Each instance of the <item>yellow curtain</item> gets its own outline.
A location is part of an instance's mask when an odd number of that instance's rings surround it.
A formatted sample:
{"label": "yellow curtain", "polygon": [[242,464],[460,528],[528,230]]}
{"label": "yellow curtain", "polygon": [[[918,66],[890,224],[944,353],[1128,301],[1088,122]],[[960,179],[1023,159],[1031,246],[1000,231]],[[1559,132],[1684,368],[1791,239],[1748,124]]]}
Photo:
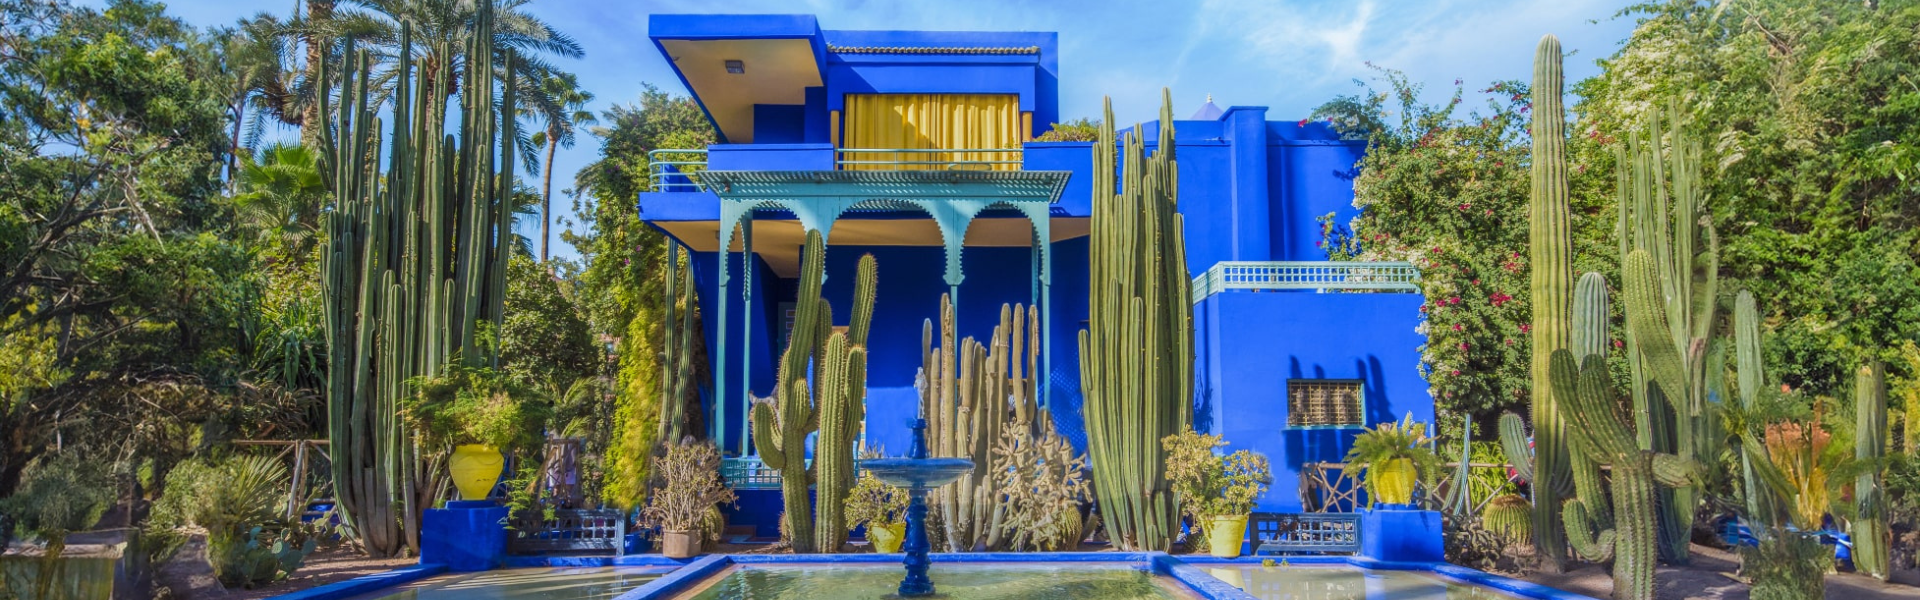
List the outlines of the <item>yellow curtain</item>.
{"label": "yellow curtain", "polygon": [[[978,94],[849,94],[846,98],[846,135],[843,149],[1018,149],[1027,137],[1017,96]],[[974,169],[1019,170],[1019,152],[867,153],[852,152],[841,155],[843,160],[883,162],[892,164],[846,164],[842,169]],[[1012,161],[1008,164],[953,164],[957,161]]]}

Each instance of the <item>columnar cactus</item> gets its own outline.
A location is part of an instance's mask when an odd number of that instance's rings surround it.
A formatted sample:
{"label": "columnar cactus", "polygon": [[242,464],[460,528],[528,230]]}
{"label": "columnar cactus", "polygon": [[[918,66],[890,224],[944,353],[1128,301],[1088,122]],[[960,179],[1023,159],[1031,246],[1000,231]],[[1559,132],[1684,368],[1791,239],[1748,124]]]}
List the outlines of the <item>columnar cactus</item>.
{"label": "columnar cactus", "polygon": [[[680,269],[681,251],[677,244],[670,247],[666,263],[663,326],[663,339],[659,356],[660,367],[658,399],[659,420],[655,443],[664,444],[676,444],[685,433],[685,401],[693,386],[693,353],[696,333],[693,320],[696,301],[691,268]],[[677,284],[676,279],[685,279]],[[676,324],[676,312],[679,320]]]}
{"label": "columnar cactus", "polygon": [[[787,542],[795,553],[836,552],[845,541],[843,500],[853,484],[853,443],[864,417],[866,339],[877,291],[877,269],[872,255],[862,256],[857,269],[852,317],[847,332],[832,332],[831,306],[818,295],[824,278],[825,243],[819,231],[809,231],[803,253],[794,322],[777,374],[775,397],[755,402],[751,413],[753,437],[763,463],[781,472],[784,512],[782,519]],[[805,440],[813,431],[818,431],[813,469],[807,465]],[[808,489],[817,482],[819,524],[811,513]],[[809,364],[814,371],[811,381],[807,378]]]}
{"label": "columnar cactus", "polygon": [[[1851,538],[1854,545],[1854,562],[1860,572],[1885,580],[1890,574],[1890,538],[1886,507],[1886,495],[1882,481],[1884,469],[1876,467],[1865,469],[1857,476],[1855,487],[1858,514],[1851,522]],[[1883,365],[1876,364],[1859,368],[1856,378],[1855,394],[1856,424],[1856,459],[1863,464],[1877,465],[1883,460],[1887,441],[1887,393]]]}
{"label": "columnar cactus", "polygon": [[[1671,107],[1672,135],[1664,135],[1658,110],[1650,114],[1647,129],[1628,136],[1626,147],[1617,150],[1617,201],[1619,205],[1620,252],[1624,262],[1635,251],[1647,254],[1657,282],[1644,299],[1658,305],[1664,315],[1661,328],[1647,329],[1630,326],[1627,337],[1635,412],[1653,417],[1641,422],[1635,435],[1643,449],[1675,453],[1684,458],[1716,455],[1723,437],[1711,434],[1717,412],[1708,407],[1707,388],[1710,373],[1705,364],[1710,336],[1715,319],[1718,264],[1716,234],[1703,205],[1703,193],[1697,181],[1701,170],[1699,145],[1687,134],[1678,107]],[[1694,508],[1699,494],[1688,488],[1661,494],[1661,558],[1676,563],[1686,563]],[[1627,309],[1649,314],[1630,299]],[[1661,365],[1653,364],[1655,353],[1665,358]]]}
{"label": "columnar cactus", "polygon": [[1089,246],[1089,321],[1080,336],[1081,378],[1090,457],[1102,517],[1112,540],[1123,550],[1168,550],[1179,518],[1177,502],[1165,475],[1165,454],[1159,440],[1187,429],[1191,418],[1192,366],[1190,280],[1185,261],[1182,217],[1177,209],[1177,175],[1170,91],[1164,90],[1156,153],[1149,159],[1138,126],[1126,136],[1121,163],[1116,165],[1114,120],[1109,99],[1094,152],[1091,227]]}
{"label": "columnar cactus", "polygon": [[[347,42],[339,85],[340,106],[334,105],[329,64],[321,62],[318,130],[323,178],[335,202],[325,217],[326,236],[321,271],[329,349],[327,397],[336,497],[364,547],[375,556],[388,556],[417,545],[421,512],[440,490],[420,453],[396,411],[410,378],[439,374],[446,363],[487,364],[498,358],[478,341],[481,322],[501,323],[512,202],[514,121],[515,101],[511,50],[503,54],[506,65],[495,71],[492,5],[481,3],[466,51],[468,66],[462,73],[457,140],[446,127],[452,78],[438,78],[431,87],[414,77],[412,65],[402,61],[394,87],[390,138],[382,139],[371,70],[372,56]],[[411,56],[411,30],[403,23],[400,57]],[[508,73],[504,86],[494,86],[495,72]],[[390,152],[384,173],[379,165],[382,149]]]}
{"label": "columnar cactus", "polygon": [[1566,547],[1558,509],[1560,492],[1570,475],[1563,418],[1557,411],[1564,404],[1554,400],[1549,370],[1551,353],[1567,348],[1570,342],[1568,330],[1573,279],[1562,90],[1564,82],[1561,45],[1554,35],[1542,37],[1536,51],[1532,89],[1532,183],[1529,211],[1532,311],[1532,350],[1531,367],[1533,424],[1535,431],[1533,477],[1534,533],[1536,549],[1549,566],[1557,569],[1565,560]]}
{"label": "columnar cactus", "polygon": [[929,422],[929,452],[934,456],[973,459],[974,471],[932,493],[945,528],[949,552],[971,551],[983,544],[990,549],[1001,548],[1005,511],[1004,495],[996,487],[1000,480],[991,469],[994,457],[990,452],[1007,427],[1028,427],[1035,435],[1050,428],[1050,419],[1038,406],[1037,371],[1041,344],[1038,314],[1036,308],[1003,305],[999,324],[993,329],[990,348],[969,337],[957,343],[951,299],[942,295],[939,346],[934,346],[935,333],[931,319],[923,323],[923,363],[918,384]]}
{"label": "columnar cactus", "polygon": [[[1734,329],[1738,394],[1742,410],[1753,411],[1759,406],[1762,388],[1766,385],[1761,354],[1761,340],[1757,307],[1753,296],[1749,291],[1743,290],[1736,295]],[[1742,443],[1740,449],[1746,518],[1764,523],[1780,522],[1771,495],[1763,491],[1754,469],[1754,462],[1767,460],[1765,449],[1751,444]]]}
{"label": "columnar cactus", "polygon": [[[1555,351],[1550,367],[1555,387],[1554,396],[1569,419],[1573,450],[1584,453],[1594,464],[1611,466],[1610,495],[1584,489],[1562,507],[1568,540],[1578,554],[1597,561],[1613,560],[1615,600],[1652,599],[1654,566],[1658,558],[1655,486],[1689,487],[1694,463],[1677,455],[1643,450],[1638,444],[1634,414],[1621,409],[1603,353],[1588,354],[1578,365],[1571,350]],[[1651,261],[1644,253],[1631,254],[1624,269],[1630,316],[1658,284]],[[1577,325],[1598,330],[1600,326],[1589,322],[1593,316],[1604,315],[1605,288],[1596,274],[1582,280]],[[1638,327],[1649,327],[1658,320],[1658,314],[1629,318]],[[1603,518],[1611,511],[1611,524]]]}

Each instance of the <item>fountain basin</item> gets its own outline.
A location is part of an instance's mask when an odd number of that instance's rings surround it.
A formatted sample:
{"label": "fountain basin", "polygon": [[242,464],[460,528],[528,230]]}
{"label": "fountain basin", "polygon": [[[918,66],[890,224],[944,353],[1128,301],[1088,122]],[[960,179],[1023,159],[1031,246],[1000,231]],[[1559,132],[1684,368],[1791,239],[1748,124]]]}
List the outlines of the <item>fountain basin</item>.
{"label": "fountain basin", "polygon": [[[1153,573],[1143,565],[1116,563],[936,563],[929,574],[940,584],[939,597],[949,600],[1018,600],[1048,598],[1083,598],[1107,600],[1197,600],[1201,598],[1173,579]],[[691,590],[676,597],[685,600],[758,600],[877,599],[892,597],[899,580],[899,567],[888,564],[814,564],[743,564],[731,566]]]}
{"label": "fountain basin", "polygon": [[902,488],[923,487],[931,489],[944,485],[973,470],[974,466],[972,460],[961,458],[880,458],[859,461],[859,466],[887,484]]}

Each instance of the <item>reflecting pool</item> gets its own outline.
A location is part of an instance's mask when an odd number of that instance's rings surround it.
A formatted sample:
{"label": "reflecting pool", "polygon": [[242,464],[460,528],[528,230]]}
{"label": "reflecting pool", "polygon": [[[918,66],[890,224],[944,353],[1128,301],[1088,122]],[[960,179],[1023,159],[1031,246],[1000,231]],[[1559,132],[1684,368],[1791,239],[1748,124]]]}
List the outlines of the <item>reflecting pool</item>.
{"label": "reflecting pool", "polygon": [[[1071,598],[1110,600],[1181,600],[1197,598],[1176,580],[1151,574],[1142,567],[1092,563],[981,563],[951,564],[935,563],[930,572],[941,597],[948,600],[995,600]],[[694,600],[750,600],[879,599],[895,593],[900,580],[900,566],[889,563],[851,565],[736,565],[681,597]]]}
{"label": "reflecting pool", "polygon": [[1229,565],[1200,568],[1207,573],[1264,600],[1510,600],[1518,597],[1497,590],[1448,580],[1425,572],[1368,570],[1352,567]]}
{"label": "reflecting pool", "polygon": [[658,578],[673,569],[667,568],[598,567],[594,568],[533,568],[444,575],[363,596],[356,600],[598,600],[611,598]]}

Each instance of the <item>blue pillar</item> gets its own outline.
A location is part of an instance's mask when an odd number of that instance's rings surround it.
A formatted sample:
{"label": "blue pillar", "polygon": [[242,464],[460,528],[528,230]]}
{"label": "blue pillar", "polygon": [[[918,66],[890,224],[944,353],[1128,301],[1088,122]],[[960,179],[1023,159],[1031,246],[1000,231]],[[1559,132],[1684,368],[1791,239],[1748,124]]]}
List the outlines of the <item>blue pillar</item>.
{"label": "blue pillar", "polygon": [[503,565],[507,547],[507,532],[505,526],[508,509],[488,500],[474,501],[449,501],[445,508],[425,510],[421,521],[420,538],[420,564],[445,564],[450,571],[460,572],[489,570]]}
{"label": "blue pillar", "polygon": [[1266,125],[1266,108],[1234,106],[1222,118],[1226,122],[1225,135],[1230,145],[1231,165],[1230,173],[1231,239],[1230,261],[1259,261],[1272,260],[1270,206],[1272,201],[1268,176],[1268,149]]}
{"label": "blue pillar", "polygon": [[1438,511],[1416,510],[1401,508],[1385,508],[1381,504],[1382,508],[1362,510],[1361,537],[1361,555],[1367,558],[1390,562],[1445,562],[1441,515]]}

